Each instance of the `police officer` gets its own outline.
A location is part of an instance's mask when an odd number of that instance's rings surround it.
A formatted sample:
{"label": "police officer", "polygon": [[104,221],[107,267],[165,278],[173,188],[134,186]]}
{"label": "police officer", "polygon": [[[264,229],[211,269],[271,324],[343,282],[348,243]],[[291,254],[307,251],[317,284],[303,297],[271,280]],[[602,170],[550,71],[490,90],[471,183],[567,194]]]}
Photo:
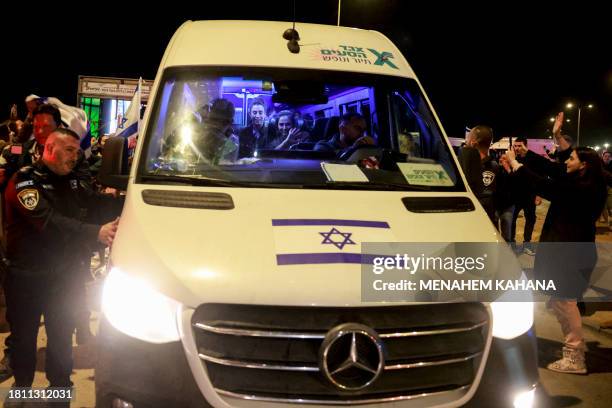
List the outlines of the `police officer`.
{"label": "police officer", "polygon": [[[478,199],[496,228],[499,230],[503,238],[508,242],[512,241],[511,230],[512,232],[512,217],[514,209],[514,205],[512,197],[515,188],[513,181],[497,162],[489,153],[489,149],[493,139],[493,131],[489,126],[479,125],[471,129],[466,140],[466,144],[468,148],[474,148],[478,151],[481,161],[481,168],[482,184],[479,183],[475,191]],[[467,181],[471,181],[469,176]]]}
{"label": "police officer", "polygon": [[[10,177],[22,167],[31,165],[41,158],[45,143],[49,135],[62,124],[61,112],[54,106],[49,104],[37,104],[30,106],[33,108],[31,112],[33,127],[33,137],[24,143],[14,143],[5,147],[0,156],[0,190],[4,189]],[[11,376],[10,362],[12,339],[12,333],[5,340],[4,356],[0,362],[0,378],[6,378]],[[77,167],[79,178],[82,182],[90,183],[90,176],[84,156],[80,153]],[[88,311],[83,311],[77,323],[80,328],[80,332],[86,336],[89,332],[88,324],[89,316]],[[79,299],[84,299],[84,285]],[[12,320],[7,310],[7,321]],[[88,256],[83,254],[85,260]]]}
{"label": "police officer", "polygon": [[109,245],[113,242],[118,220],[112,221],[120,211],[120,203],[109,196],[104,196],[94,193],[86,183],[79,182],[75,169],[79,151],[79,136],[70,129],[59,128],[50,133],[46,141],[42,158],[31,166],[23,168],[12,177],[5,190],[7,235],[9,261],[7,281],[7,305],[12,334],[11,365],[15,379],[15,386],[28,388],[32,384],[36,363],[36,343],[40,318],[43,314],[47,333],[46,374],[51,386],[58,387],[71,387],[70,375],[72,370],[72,331],[74,327],[74,302],[83,279],[77,275],[82,272],[83,251],[91,252],[99,242]]}
{"label": "police officer", "polygon": [[[45,141],[51,132],[57,128],[61,123],[61,115],[59,110],[55,106],[47,104],[39,104],[35,107],[32,99],[28,105],[28,117],[33,125],[33,137],[23,143],[13,143],[6,146],[2,151],[0,155],[0,191],[4,189],[10,177],[21,168],[30,165],[35,162],[41,157]],[[0,378],[7,378],[11,376],[10,361],[12,338],[12,333],[5,339],[5,346],[4,355],[0,363]],[[7,310],[7,320],[10,321],[11,319]],[[3,233],[3,245],[4,241],[6,232]],[[4,290],[6,294],[6,288]]]}

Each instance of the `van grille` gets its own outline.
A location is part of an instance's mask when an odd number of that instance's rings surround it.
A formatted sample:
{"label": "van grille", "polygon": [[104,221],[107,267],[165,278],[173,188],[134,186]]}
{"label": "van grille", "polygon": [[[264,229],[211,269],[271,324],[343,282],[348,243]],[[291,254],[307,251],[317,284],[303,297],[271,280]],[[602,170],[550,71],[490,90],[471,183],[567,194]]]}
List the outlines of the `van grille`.
{"label": "van grille", "polygon": [[[201,305],[193,315],[192,322],[196,345],[200,358],[205,365],[211,382],[219,394],[252,400],[328,404],[384,402],[441,395],[447,393],[462,396],[473,382],[483,357],[488,331],[488,313],[481,303],[435,304],[389,307],[343,308],[290,307],[214,304]],[[377,332],[382,344],[384,366],[376,380],[362,389],[352,390],[341,389],[325,376],[321,367],[321,346],[328,332],[339,325],[348,322],[366,326]]]}

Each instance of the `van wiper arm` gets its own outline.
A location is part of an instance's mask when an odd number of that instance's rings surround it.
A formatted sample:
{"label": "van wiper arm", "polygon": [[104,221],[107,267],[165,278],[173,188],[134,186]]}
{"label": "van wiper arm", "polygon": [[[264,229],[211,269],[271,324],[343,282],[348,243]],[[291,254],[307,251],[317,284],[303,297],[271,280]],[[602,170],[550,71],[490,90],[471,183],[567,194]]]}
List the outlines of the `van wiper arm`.
{"label": "van wiper arm", "polygon": [[329,182],[325,184],[309,185],[303,186],[306,188],[322,188],[339,189],[343,188],[352,189],[375,190],[402,191],[431,191],[431,188],[427,186],[393,183],[376,183],[370,182],[366,183],[348,182]]}
{"label": "van wiper arm", "polygon": [[270,183],[237,181],[209,178],[201,176],[188,176],[166,175],[142,175],[139,179],[146,181],[164,182],[171,183],[176,183],[199,186],[225,187],[274,188],[303,188],[304,186],[300,184],[292,184]]}
{"label": "van wiper arm", "polygon": [[249,183],[243,183],[225,180],[194,176],[159,175],[143,175],[139,178],[144,181],[152,181],[166,183],[175,183],[191,185],[204,186],[227,187],[242,187],[247,185]]}

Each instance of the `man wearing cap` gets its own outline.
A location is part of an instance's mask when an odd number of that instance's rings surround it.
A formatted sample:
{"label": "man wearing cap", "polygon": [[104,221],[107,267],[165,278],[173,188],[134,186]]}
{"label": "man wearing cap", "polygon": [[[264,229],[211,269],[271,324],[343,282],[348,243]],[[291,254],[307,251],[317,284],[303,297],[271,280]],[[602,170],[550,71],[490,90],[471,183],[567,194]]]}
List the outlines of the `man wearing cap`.
{"label": "man wearing cap", "polygon": [[28,112],[26,119],[28,118],[32,118],[33,116],[33,112],[38,106],[42,104],[41,99],[40,97],[34,94],[31,94],[25,98],[25,101]]}

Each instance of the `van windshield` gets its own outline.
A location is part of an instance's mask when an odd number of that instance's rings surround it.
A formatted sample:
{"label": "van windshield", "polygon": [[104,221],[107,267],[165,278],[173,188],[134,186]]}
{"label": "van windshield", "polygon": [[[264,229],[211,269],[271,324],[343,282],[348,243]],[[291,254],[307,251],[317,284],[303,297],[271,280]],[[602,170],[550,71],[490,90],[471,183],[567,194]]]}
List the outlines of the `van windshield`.
{"label": "van windshield", "polygon": [[447,144],[417,83],[412,79],[345,72],[287,69],[228,68],[166,69],[156,95],[145,137],[145,144],[138,171],[138,181],[144,183],[175,183],[248,187],[397,190],[465,191]]}

